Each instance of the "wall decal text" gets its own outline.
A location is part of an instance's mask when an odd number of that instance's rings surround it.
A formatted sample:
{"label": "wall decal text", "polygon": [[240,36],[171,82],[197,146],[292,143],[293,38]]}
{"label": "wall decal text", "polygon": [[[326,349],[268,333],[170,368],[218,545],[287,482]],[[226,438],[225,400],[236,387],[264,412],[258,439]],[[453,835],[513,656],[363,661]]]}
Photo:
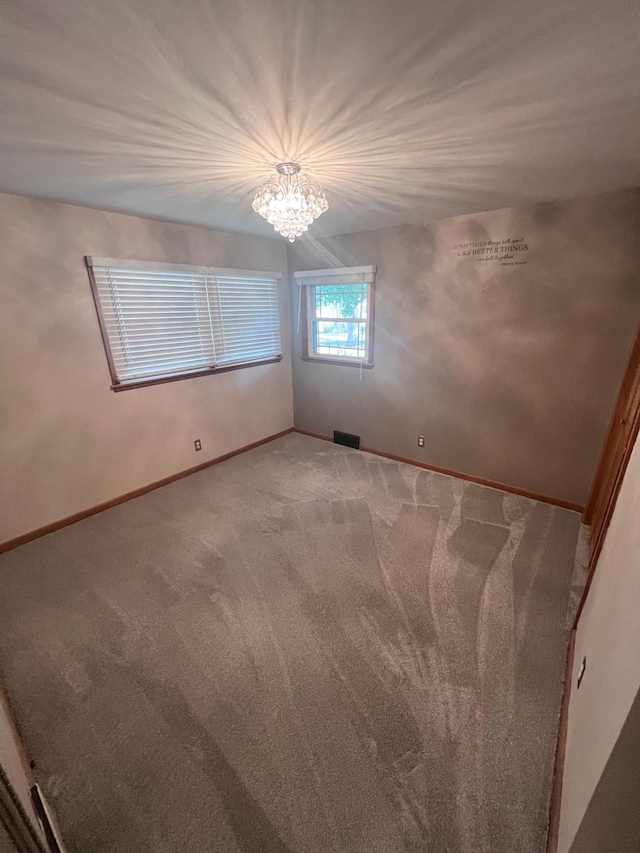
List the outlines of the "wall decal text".
{"label": "wall decal text", "polygon": [[472,257],[481,262],[499,262],[502,266],[519,265],[526,265],[529,246],[524,237],[518,238],[506,238],[499,240],[487,240],[454,244],[453,248],[455,249],[458,257]]}

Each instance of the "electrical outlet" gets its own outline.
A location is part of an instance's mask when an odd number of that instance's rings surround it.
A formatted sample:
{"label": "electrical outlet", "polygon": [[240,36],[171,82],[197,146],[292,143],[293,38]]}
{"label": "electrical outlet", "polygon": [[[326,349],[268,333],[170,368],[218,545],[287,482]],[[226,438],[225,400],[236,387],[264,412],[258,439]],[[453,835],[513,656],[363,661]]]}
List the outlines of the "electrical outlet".
{"label": "electrical outlet", "polygon": [[202,448],[201,441],[202,440],[198,439],[194,441],[194,446],[196,451],[200,451]]}
{"label": "electrical outlet", "polygon": [[418,446],[420,447],[424,447],[425,445],[425,440],[424,436],[418,436]]}
{"label": "electrical outlet", "polygon": [[581,665],[578,676],[577,681],[577,688],[579,689],[586,670],[586,656],[585,656]]}

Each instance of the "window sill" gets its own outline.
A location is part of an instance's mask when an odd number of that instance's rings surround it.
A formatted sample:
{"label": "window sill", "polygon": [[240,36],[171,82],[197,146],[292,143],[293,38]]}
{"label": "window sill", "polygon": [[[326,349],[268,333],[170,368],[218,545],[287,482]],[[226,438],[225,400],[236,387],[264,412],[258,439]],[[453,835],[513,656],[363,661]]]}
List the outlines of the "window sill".
{"label": "window sill", "polygon": [[262,360],[242,363],[219,367],[207,368],[203,370],[199,370],[182,373],[167,374],[159,376],[130,380],[111,384],[111,390],[117,392],[128,390],[134,388],[146,387],[166,383],[183,380],[241,369],[275,363],[282,361],[283,356],[281,355]]}
{"label": "window sill", "polygon": [[350,361],[336,358],[335,359],[329,358],[309,356],[302,356],[302,360],[306,362],[310,362],[326,364],[343,366],[367,369],[372,369],[375,365],[372,363],[361,362],[357,360]]}

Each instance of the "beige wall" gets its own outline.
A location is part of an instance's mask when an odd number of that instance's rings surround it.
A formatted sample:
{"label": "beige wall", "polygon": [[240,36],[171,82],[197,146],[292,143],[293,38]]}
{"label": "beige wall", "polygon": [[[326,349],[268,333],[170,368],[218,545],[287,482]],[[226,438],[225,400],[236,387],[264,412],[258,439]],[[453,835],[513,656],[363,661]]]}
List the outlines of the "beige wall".
{"label": "beige wall", "polygon": [[[365,446],[578,503],[585,502],[640,313],[640,189],[554,204],[540,204],[524,210],[507,209],[451,219],[424,226],[402,226],[323,240],[303,239],[290,247],[289,270],[377,264],[374,365],[371,371],[301,361],[299,335],[294,339],[295,426],[326,435],[337,429],[359,434]],[[528,249],[514,254],[516,264],[459,255],[454,245],[522,237]],[[417,448],[417,435],[425,435],[425,450]]]}
{"label": "beige wall", "polygon": [[[558,853],[567,853],[576,834],[640,688],[640,439],[633,450],[590,590],[576,632],[575,655],[569,710],[567,742],[562,794],[561,819]],[[580,689],[576,689],[577,674],[585,655],[587,659],[585,674]]]}
{"label": "beige wall", "polygon": [[[0,543],[293,426],[286,250],[282,240],[232,234],[0,194]],[[282,272],[281,309],[284,361],[278,363],[117,393],[110,391],[110,378],[83,258],[84,254]],[[195,453],[193,439],[201,438],[203,451]]]}
{"label": "beige wall", "polygon": [[639,691],[587,808],[569,853],[637,853],[640,848],[640,809],[638,805],[640,786],[640,695]]}

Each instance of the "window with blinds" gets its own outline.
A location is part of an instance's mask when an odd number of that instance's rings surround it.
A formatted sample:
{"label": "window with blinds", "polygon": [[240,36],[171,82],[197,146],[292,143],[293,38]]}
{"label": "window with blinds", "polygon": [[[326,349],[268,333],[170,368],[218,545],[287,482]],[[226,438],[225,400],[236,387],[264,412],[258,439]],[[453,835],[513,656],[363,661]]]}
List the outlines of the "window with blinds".
{"label": "window with blinds", "polygon": [[124,387],[162,378],[174,378],[236,366],[248,365],[282,357],[277,284],[281,274],[86,257],[114,387]]}

